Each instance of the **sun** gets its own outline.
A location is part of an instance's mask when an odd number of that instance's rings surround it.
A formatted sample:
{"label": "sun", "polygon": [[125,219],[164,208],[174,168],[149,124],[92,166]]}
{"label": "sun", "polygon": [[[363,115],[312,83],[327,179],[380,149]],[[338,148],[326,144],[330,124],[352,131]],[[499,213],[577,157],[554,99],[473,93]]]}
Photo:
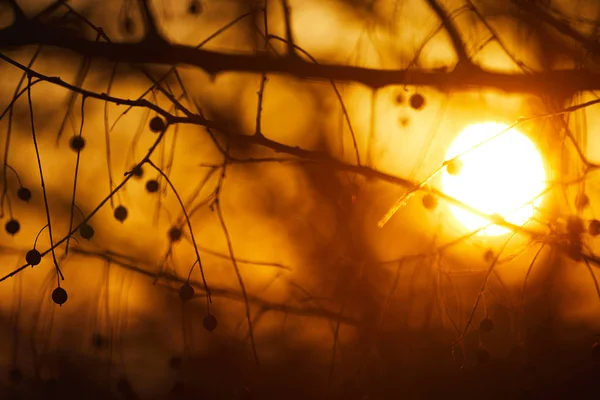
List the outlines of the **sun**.
{"label": "sun", "polygon": [[[468,126],[458,135],[447,151],[446,157],[447,161],[458,156],[460,168],[459,172],[443,169],[441,180],[443,191],[450,196],[486,214],[499,214],[514,225],[523,225],[531,218],[542,200],[541,194],[546,187],[546,172],[543,160],[535,144],[527,137],[515,128],[509,129],[509,125],[493,122],[485,122]],[[489,221],[477,215],[451,204],[450,209],[455,219],[469,231],[476,231],[488,225]],[[509,229],[496,225],[491,225],[479,231],[477,235],[497,236],[509,233]]]}

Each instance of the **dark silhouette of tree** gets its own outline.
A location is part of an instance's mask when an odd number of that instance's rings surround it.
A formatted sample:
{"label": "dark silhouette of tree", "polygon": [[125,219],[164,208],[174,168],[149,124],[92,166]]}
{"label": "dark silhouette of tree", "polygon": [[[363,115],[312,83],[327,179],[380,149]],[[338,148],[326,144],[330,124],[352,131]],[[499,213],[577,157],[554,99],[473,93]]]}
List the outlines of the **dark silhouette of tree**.
{"label": "dark silhouette of tree", "polygon": [[[472,0],[148,0],[76,1],[6,0],[0,3],[0,128],[3,147],[0,252],[4,352],[1,396],[8,398],[344,398],[532,397],[575,398],[593,392],[599,366],[598,324],[600,288],[596,279],[598,222],[595,171],[599,168],[595,126],[600,80],[598,31],[600,6],[596,1]],[[543,153],[551,175],[543,202],[532,221],[520,226],[499,215],[482,212],[442,191],[440,174],[461,175],[460,155],[446,160],[445,150],[463,126],[489,119],[526,131]],[[511,232],[501,237],[484,237],[459,229],[447,206],[459,207]]]}

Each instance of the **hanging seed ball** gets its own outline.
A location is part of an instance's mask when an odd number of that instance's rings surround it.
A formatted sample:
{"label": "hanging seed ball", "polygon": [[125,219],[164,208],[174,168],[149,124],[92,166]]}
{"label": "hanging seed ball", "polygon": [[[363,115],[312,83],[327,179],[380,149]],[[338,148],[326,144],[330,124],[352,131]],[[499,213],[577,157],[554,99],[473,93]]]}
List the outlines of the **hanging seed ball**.
{"label": "hanging seed ball", "polygon": [[124,18],[122,27],[125,33],[129,34],[133,33],[134,25],[132,18],[128,17],[127,17],[125,18]]}
{"label": "hanging seed ball", "polygon": [[84,238],[85,239],[89,240],[94,236],[95,232],[92,226],[86,223],[85,223],[81,225],[79,230],[80,236]]}
{"label": "hanging seed ball", "polygon": [[481,347],[477,349],[476,356],[478,365],[484,365],[490,362],[491,360],[491,355],[489,351],[485,348]]}
{"label": "hanging seed ball", "polygon": [[575,216],[570,216],[567,221],[567,230],[570,234],[574,235],[578,235],[582,234],[585,230],[585,228],[582,220],[579,218]]}
{"label": "hanging seed ball", "polygon": [[410,104],[413,109],[418,110],[422,109],[425,103],[425,98],[420,94],[416,93],[411,96],[409,102],[410,100]]}
{"label": "hanging seed ball", "polygon": [[191,0],[188,8],[188,12],[191,14],[196,15],[201,13],[202,11],[202,5],[200,1],[196,0]]}
{"label": "hanging seed ball", "polygon": [[575,206],[578,211],[580,211],[586,208],[589,204],[589,198],[586,194],[582,193],[578,193],[575,198]]}
{"label": "hanging seed ball", "polygon": [[9,382],[14,385],[15,385],[21,382],[23,378],[23,375],[20,369],[16,367],[10,369],[8,376]]}
{"label": "hanging seed ball", "polygon": [[78,135],[77,136],[73,136],[70,141],[70,145],[71,149],[77,152],[81,151],[85,146],[85,141],[83,137]]}
{"label": "hanging seed ball", "polygon": [[99,333],[94,333],[92,337],[92,346],[97,349],[103,349],[107,347],[109,342],[106,336],[103,335]]}
{"label": "hanging seed ball", "polygon": [[211,332],[215,330],[217,326],[217,320],[215,316],[211,314],[208,315],[203,318],[203,326],[206,330]]}
{"label": "hanging seed ball", "polygon": [[17,195],[19,199],[25,202],[28,202],[31,198],[32,195],[30,190],[29,189],[24,187],[20,187],[17,192]]}
{"label": "hanging seed ball", "polygon": [[13,219],[10,219],[5,225],[5,230],[8,234],[13,235],[14,235],[20,231],[20,224],[17,220]]}
{"label": "hanging seed ball", "polygon": [[179,297],[180,297],[182,301],[186,301],[191,300],[194,296],[195,292],[193,288],[189,283],[185,283],[180,287],[179,292]]}
{"label": "hanging seed ball", "polygon": [[427,193],[427,194],[423,196],[422,201],[423,206],[427,209],[430,210],[434,210],[437,206],[438,202],[436,198],[436,197],[429,193]]}
{"label": "hanging seed ball", "polygon": [[588,229],[589,234],[593,236],[598,236],[600,233],[600,221],[595,219],[591,221],[590,221]]}
{"label": "hanging seed ball", "polygon": [[53,290],[52,294],[52,298],[53,302],[61,306],[67,301],[68,297],[66,290],[60,287],[58,287]]}
{"label": "hanging seed ball", "polygon": [[597,342],[593,344],[592,349],[592,358],[595,360],[600,360],[600,342]]}
{"label": "hanging seed ball", "polygon": [[151,131],[155,133],[159,133],[165,130],[165,124],[162,118],[161,118],[157,116],[151,119],[149,125]]}
{"label": "hanging seed ball", "polygon": [[483,332],[488,333],[492,331],[494,329],[495,325],[492,319],[488,318],[485,318],[480,321],[480,330]]}
{"label": "hanging seed ball", "polygon": [[395,102],[398,104],[402,104],[404,101],[404,97],[402,93],[400,92],[398,92],[395,97]]}
{"label": "hanging seed ball", "polygon": [[124,206],[120,205],[115,208],[114,212],[114,216],[118,221],[122,223],[123,222],[127,219],[128,215],[128,210]]}
{"label": "hanging seed ball", "polygon": [[492,262],[494,258],[494,252],[490,249],[488,249],[484,254],[484,260],[487,262]]}
{"label": "hanging seed ball", "polygon": [[39,265],[42,259],[42,257],[39,251],[35,249],[32,249],[27,252],[25,257],[26,261],[29,265],[34,266]]}
{"label": "hanging seed ball", "polygon": [[154,193],[158,192],[159,188],[159,184],[157,180],[151,179],[153,180],[148,180],[146,183],[146,190],[150,193]]}
{"label": "hanging seed ball", "polygon": [[459,174],[462,168],[463,164],[460,160],[456,159],[454,159],[447,163],[446,168],[448,174],[455,176]]}
{"label": "hanging seed ball", "polygon": [[168,234],[169,240],[172,242],[177,242],[181,239],[182,235],[182,232],[180,228],[174,226],[169,229]]}
{"label": "hanging seed ball", "polygon": [[132,174],[134,178],[138,179],[142,178],[144,172],[142,167],[141,165],[137,165],[131,170],[131,174]]}

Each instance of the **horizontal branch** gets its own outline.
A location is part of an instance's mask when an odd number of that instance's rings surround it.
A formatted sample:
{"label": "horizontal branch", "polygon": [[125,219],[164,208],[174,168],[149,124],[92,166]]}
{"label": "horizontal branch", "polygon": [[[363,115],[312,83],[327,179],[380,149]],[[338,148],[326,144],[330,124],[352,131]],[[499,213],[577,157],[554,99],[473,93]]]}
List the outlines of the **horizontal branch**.
{"label": "horizontal branch", "polygon": [[[0,58],[31,76],[92,98],[115,103],[151,109],[164,116],[169,124],[190,124],[204,127],[209,130],[214,130],[219,132],[229,140],[233,142],[259,146],[270,149],[278,153],[294,156],[306,161],[320,163],[338,171],[351,173],[401,186],[411,191],[422,189],[421,184],[410,180],[383,172],[365,165],[348,164],[333,157],[326,152],[307,149],[296,146],[287,145],[270,139],[262,135],[250,135],[239,132],[230,131],[226,126],[205,118],[201,115],[190,113],[184,116],[176,116],[144,99],[132,100],[109,96],[103,93],[99,94],[79,88],[65,82],[57,77],[48,77],[34,70],[19,63],[0,53]],[[484,213],[436,189],[431,189],[432,192],[449,203],[513,231],[535,238],[540,238],[541,234],[511,223],[494,215]]]}
{"label": "horizontal branch", "polygon": [[562,70],[525,74],[511,74],[489,71],[472,65],[462,66],[453,70],[441,69],[418,69],[384,70],[345,65],[307,62],[297,57],[278,57],[267,53],[247,54],[230,54],[200,49],[196,47],[163,42],[113,43],[88,40],[79,36],[71,30],[57,26],[45,25],[37,20],[31,20],[0,30],[0,49],[5,50],[34,45],[41,45],[69,50],[79,55],[123,63],[171,65],[186,65],[199,68],[212,75],[228,71],[281,73],[304,79],[329,80],[360,83],[373,88],[379,88],[390,85],[423,85],[456,91],[483,88],[493,88],[508,92],[533,93],[546,93],[550,92],[573,93],[584,90],[600,90],[600,74],[579,70]]}
{"label": "horizontal branch", "polygon": [[[323,307],[311,306],[299,307],[282,303],[271,302],[259,296],[249,294],[248,299],[249,302],[265,311],[281,312],[287,314],[324,319],[336,320],[340,318],[343,323],[357,326],[359,322],[355,319],[350,317],[341,316],[336,312]],[[147,266],[141,267],[133,263],[127,262],[119,259],[118,255],[112,253],[98,252],[76,247],[72,251],[81,255],[101,259],[109,262],[127,270],[149,278],[155,278],[155,275],[148,270]],[[225,298],[235,301],[245,301],[241,293],[225,287],[213,287],[211,289],[211,296]],[[169,282],[181,285],[187,283],[192,284],[199,294],[203,293],[204,289],[201,283],[193,280],[189,280],[172,275],[164,276]],[[165,288],[173,290],[169,284]]]}

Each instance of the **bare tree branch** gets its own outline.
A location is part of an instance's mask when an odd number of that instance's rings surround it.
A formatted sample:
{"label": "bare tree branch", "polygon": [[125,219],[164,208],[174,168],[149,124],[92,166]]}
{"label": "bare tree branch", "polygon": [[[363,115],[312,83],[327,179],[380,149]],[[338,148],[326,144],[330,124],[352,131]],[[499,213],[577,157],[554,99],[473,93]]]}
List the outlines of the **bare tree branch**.
{"label": "bare tree branch", "polygon": [[404,84],[433,86],[440,89],[469,90],[486,87],[499,89],[507,92],[532,93],[564,92],[568,94],[584,90],[600,90],[600,74],[582,70],[558,70],[527,74],[510,74],[485,70],[474,65],[450,71],[446,69],[418,69],[384,70],[343,65],[321,63],[316,64],[293,57],[278,57],[262,52],[254,55],[244,54],[229,54],[199,49],[195,47],[166,43],[162,46],[150,46],[144,43],[118,43],[96,42],[78,37],[70,30],[54,26],[46,26],[35,20],[22,24],[15,25],[0,31],[0,48],[7,49],[37,44],[71,50],[78,55],[98,58],[121,63],[174,65],[183,64],[200,68],[212,75],[226,71],[279,73],[291,75],[303,79],[331,80],[361,83],[372,88]]}
{"label": "bare tree branch", "polygon": [[600,43],[593,39],[584,35],[571,26],[567,21],[558,19],[553,16],[545,9],[535,4],[535,2],[524,0],[512,0],[512,2],[518,6],[522,10],[530,14],[534,18],[542,20],[562,34],[567,36],[573,39],[583,46],[583,48],[594,54],[600,54]]}
{"label": "bare tree branch", "polygon": [[466,64],[471,63],[466,52],[466,47],[456,26],[448,14],[437,0],[426,0],[430,8],[437,14],[449,36],[458,58],[458,64]]}

